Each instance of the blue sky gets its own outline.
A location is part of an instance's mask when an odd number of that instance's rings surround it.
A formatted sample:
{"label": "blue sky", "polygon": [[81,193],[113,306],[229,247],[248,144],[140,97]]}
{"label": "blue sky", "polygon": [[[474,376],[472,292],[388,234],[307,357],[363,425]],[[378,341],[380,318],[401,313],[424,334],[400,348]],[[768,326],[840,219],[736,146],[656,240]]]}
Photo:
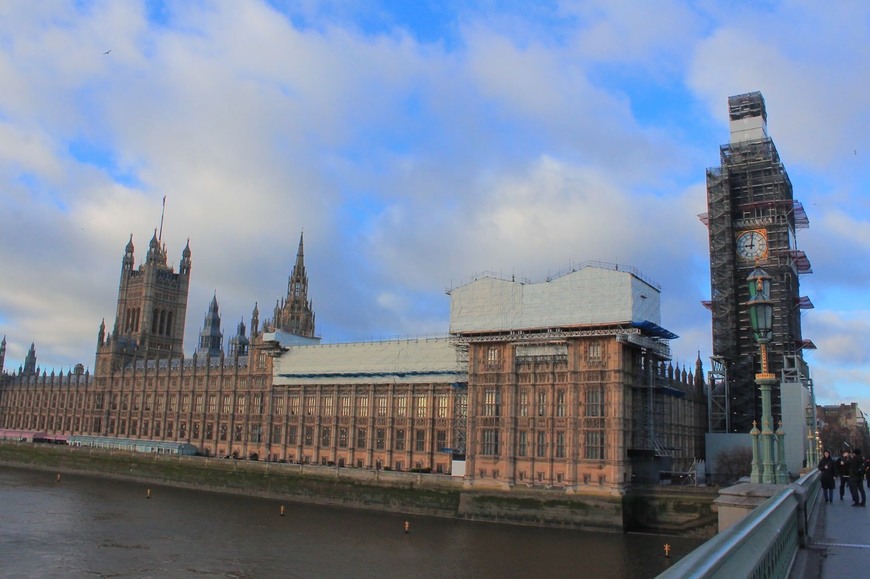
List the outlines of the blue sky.
{"label": "blue sky", "polygon": [[718,165],[719,145],[728,141],[727,96],[760,90],[767,101],[768,126],[812,226],[797,233],[815,273],[801,277],[802,291],[816,306],[803,314],[804,334],[819,346],[808,357],[820,402],[858,402],[870,410],[867,288],[870,283],[870,138],[867,96],[870,80],[870,6],[863,2],[584,2],[369,2],[261,1],[37,2],[13,0],[0,4],[0,272],[0,332],[8,338],[7,369],[16,369],[34,341],[42,368],[65,369],[79,361],[91,367],[100,319],[112,324],[121,256],[131,232],[139,262],[167,200],[163,239],[176,264],[188,237],[193,254],[193,276],[187,322],[187,351],[192,349],[212,294],[218,294],[226,334],[249,317],[255,301],[264,315],[285,292],[300,230],[305,230],[306,259],[320,336],[327,342],[446,333],[450,301],[443,291],[485,270],[539,281],[572,265],[594,260],[632,265],[662,286],[662,325],[681,336],[671,344],[676,363],[692,364],[699,351],[709,369],[711,314],[699,304],[710,295],[707,231],[696,215],[706,210],[705,168]]}

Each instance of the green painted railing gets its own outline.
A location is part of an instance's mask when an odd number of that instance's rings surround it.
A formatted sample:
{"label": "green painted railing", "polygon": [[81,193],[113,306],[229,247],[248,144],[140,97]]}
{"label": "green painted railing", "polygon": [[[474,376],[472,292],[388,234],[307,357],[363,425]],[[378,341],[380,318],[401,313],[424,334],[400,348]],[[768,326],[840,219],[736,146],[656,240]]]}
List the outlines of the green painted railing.
{"label": "green painted railing", "polygon": [[715,578],[730,579],[737,577],[760,579],[788,577],[799,548],[807,547],[809,519],[818,496],[820,487],[818,471],[814,471],[790,485],[757,507],[741,521],[708,541],[687,555],[667,571],[659,575],[659,579],[694,578]]}

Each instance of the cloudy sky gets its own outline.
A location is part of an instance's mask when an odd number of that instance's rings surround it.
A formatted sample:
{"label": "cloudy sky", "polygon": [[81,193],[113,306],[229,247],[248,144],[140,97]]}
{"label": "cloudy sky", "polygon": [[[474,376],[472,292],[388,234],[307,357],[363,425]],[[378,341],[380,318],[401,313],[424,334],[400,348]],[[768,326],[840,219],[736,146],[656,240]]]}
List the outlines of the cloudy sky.
{"label": "cloudy sky", "polygon": [[450,289],[487,270],[537,281],[591,259],[633,266],[662,285],[663,326],[682,336],[672,343],[676,363],[691,364],[699,352],[709,369],[710,313],[699,304],[710,295],[707,231],[697,216],[706,210],[705,168],[718,165],[719,145],[728,141],[727,96],[760,90],[766,98],[769,128],[812,225],[797,237],[815,272],[801,278],[802,292],[816,305],[803,316],[804,334],[819,346],[807,356],[821,403],[857,400],[870,411],[870,295],[870,106],[870,5],[860,0],[829,3],[810,1],[453,1],[52,1],[6,0],[0,4],[0,328],[8,343],[6,368],[16,370],[35,341],[40,367],[62,369],[80,361],[91,367],[100,319],[112,325],[121,257],[130,233],[141,261],[167,198],[163,240],[176,266],[188,237],[193,255],[193,278],[188,312],[186,350],[191,352],[212,294],[216,293],[228,334],[258,303],[264,318],[285,289],[301,230],[319,334],[328,342],[447,333]]}

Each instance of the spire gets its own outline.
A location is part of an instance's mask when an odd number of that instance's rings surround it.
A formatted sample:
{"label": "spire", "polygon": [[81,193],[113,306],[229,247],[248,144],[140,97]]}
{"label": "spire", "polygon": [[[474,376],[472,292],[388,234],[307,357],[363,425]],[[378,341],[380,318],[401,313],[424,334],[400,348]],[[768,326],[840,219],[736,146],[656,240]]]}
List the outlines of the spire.
{"label": "spire", "polygon": [[133,269],[134,263],[134,246],[132,240],[132,234],[131,232],[129,240],[125,248],[124,256],[122,260],[122,271],[128,271]]}
{"label": "spire", "polygon": [[189,243],[191,239],[187,238],[187,243],[185,247],[182,252],[182,258],[179,265],[179,273],[182,275],[189,275],[191,267],[191,252]]}
{"label": "spire", "polygon": [[203,328],[200,334],[199,345],[195,353],[209,357],[214,357],[219,356],[222,352],[223,335],[220,329],[220,314],[215,292],[211,301],[205,317]]}
{"label": "spire", "polygon": [[245,326],[244,322],[240,320],[237,329],[236,335],[230,340],[229,351],[229,356],[244,356],[248,354],[249,341],[245,334]]}
{"label": "spire", "polygon": [[5,334],[0,344],[0,377],[4,373],[6,349],[7,347],[6,337]]}
{"label": "spire", "polygon": [[35,345],[33,342],[25,359],[23,371],[24,374],[29,375],[36,373],[37,369],[36,364],[36,358]]}
{"label": "spire", "polygon": [[259,315],[258,304],[256,301],[254,308],[252,312],[251,325],[251,336],[254,337],[259,333]]}

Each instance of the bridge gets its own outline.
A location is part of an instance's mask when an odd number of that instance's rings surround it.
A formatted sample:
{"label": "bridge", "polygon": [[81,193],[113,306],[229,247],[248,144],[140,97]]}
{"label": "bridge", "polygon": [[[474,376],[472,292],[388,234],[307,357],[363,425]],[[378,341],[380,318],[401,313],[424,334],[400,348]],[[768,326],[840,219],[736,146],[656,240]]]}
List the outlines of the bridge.
{"label": "bridge", "polygon": [[769,498],[736,524],[720,533],[684,557],[659,576],[660,579],[695,578],[787,578],[794,579],[854,577],[866,576],[870,569],[870,513],[867,508],[853,508],[849,493],[841,501],[836,490],[834,502],[827,505],[822,499],[818,472],[814,470]]}

